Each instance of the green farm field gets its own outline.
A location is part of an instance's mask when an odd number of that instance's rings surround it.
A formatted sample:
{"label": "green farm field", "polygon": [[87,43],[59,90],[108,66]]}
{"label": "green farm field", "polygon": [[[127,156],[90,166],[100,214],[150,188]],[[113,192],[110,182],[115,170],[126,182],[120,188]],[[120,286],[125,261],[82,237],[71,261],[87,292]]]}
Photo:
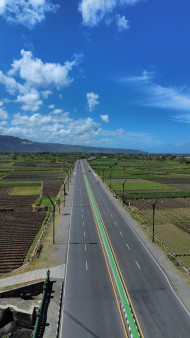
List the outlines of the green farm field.
{"label": "green farm field", "polygon": [[39,186],[27,186],[17,187],[13,187],[12,191],[11,191],[10,195],[40,195],[41,193],[41,186],[37,185]]}
{"label": "green farm field", "polygon": [[[174,189],[173,187],[168,186],[164,184],[154,182],[150,181],[146,180],[148,181],[140,181],[134,182],[136,181],[131,182],[127,181],[125,185],[125,191],[143,191],[162,190],[166,190],[170,191]],[[111,184],[112,190],[120,192],[123,188],[123,184],[122,183],[113,181]],[[107,181],[108,186],[111,183]]]}

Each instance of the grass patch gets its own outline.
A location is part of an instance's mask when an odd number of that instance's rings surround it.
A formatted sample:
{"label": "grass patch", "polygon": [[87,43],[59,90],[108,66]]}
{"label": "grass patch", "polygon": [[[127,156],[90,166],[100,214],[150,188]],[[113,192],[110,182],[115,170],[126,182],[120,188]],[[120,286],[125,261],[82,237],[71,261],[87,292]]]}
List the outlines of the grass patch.
{"label": "grass patch", "polygon": [[[50,201],[48,197],[46,198],[42,198],[41,201],[40,206],[45,207],[43,206],[52,207],[52,203]],[[50,197],[53,203],[57,202],[56,201],[56,197]]]}
{"label": "grass patch", "polygon": [[40,195],[41,193],[41,186],[37,185],[39,186],[29,186],[17,187],[13,187],[13,188],[10,195]]}
{"label": "grass patch", "polygon": [[[127,182],[126,180],[125,188],[125,192],[130,191],[142,191],[161,190],[173,190],[174,188],[167,185],[150,181],[134,182]],[[123,190],[123,186],[122,182],[113,182],[113,180],[111,184],[113,190],[121,191]]]}

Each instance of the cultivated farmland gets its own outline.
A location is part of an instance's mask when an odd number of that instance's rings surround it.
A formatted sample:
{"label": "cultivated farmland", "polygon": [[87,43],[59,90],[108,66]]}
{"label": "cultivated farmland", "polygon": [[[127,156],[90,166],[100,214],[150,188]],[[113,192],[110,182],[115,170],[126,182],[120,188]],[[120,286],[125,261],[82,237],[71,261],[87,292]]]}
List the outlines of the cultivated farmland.
{"label": "cultivated farmland", "polygon": [[18,267],[22,264],[25,257],[32,243],[42,224],[43,220],[45,216],[45,212],[33,212],[32,205],[34,203],[38,196],[0,196],[0,244],[1,249],[0,254],[0,273],[4,272],[8,272]]}
{"label": "cultivated farmland", "polygon": [[[0,249],[0,273],[7,273],[21,266],[35,238],[42,227],[45,218],[51,209],[47,195],[55,201],[64,181],[66,185],[67,173],[73,163],[73,159],[68,156],[65,162],[63,155],[45,154],[46,155],[36,154],[11,154],[1,154],[0,159]],[[31,157],[36,160],[31,162]],[[17,158],[17,163],[12,159]],[[7,161],[3,161],[3,158],[7,158]],[[37,202],[38,207],[34,207]],[[59,159],[59,163],[55,162]],[[3,174],[1,176],[1,169]]]}
{"label": "cultivated farmland", "polygon": [[128,155],[119,154],[115,155],[107,155],[107,158],[99,157],[89,163],[113,192],[122,199],[124,199],[125,204],[129,211],[142,223],[146,226],[150,233],[152,232],[153,214],[153,209],[152,204],[156,203],[154,224],[155,222],[155,240],[159,242],[188,269],[190,268],[190,163],[182,158],[157,156],[143,155]]}

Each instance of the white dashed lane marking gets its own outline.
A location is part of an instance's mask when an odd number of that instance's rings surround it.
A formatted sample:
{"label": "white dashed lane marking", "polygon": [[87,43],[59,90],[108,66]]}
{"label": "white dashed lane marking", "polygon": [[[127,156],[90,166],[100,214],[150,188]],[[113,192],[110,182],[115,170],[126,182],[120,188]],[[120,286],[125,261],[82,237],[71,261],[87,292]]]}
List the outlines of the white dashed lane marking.
{"label": "white dashed lane marking", "polygon": [[130,250],[130,248],[128,244],[126,243],[127,248]]}

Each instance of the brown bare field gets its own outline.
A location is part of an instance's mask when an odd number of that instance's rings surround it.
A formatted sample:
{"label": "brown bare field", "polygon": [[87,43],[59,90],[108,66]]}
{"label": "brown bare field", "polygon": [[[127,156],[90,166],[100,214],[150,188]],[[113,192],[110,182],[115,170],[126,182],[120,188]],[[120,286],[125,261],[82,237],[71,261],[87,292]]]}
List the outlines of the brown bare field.
{"label": "brown bare field", "polygon": [[12,181],[31,181],[35,180],[38,181],[46,180],[51,179],[49,180],[59,179],[63,179],[67,176],[66,175],[64,172],[58,171],[14,171],[9,174],[3,179],[2,178],[1,182]]}
{"label": "brown bare field", "polygon": [[0,205],[2,209],[0,213],[1,220],[0,225],[0,273],[8,272],[21,266],[33,241],[41,226],[45,216],[45,212],[33,212],[32,204],[34,203],[38,196],[35,195],[31,196],[0,196]]}
{"label": "brown bare field", "polygon": [[55,168],[70,168],[70,164],[68,163],[56,163],[40,162],[14,162],[13,166],[20,167],[34,167]]}
{"label": "brown bare field", "polygon": [[52,196],[57,196],[58,193],[62,185],[63,184],[61,180],[57,180],[49,181],[51,180],[46,181],[46,179],[43,183],[43,188],[42,197],[47,197],[47,195]]}
{"label": "brown bare field", "polygon": [[186,191],[190,191],[190,179],[189,175],[168,175],[170,176],[165,176],[157,178],[153,178],[155,179],[152,181],[163,184],[167,184],[176,189],[177,190]]}

